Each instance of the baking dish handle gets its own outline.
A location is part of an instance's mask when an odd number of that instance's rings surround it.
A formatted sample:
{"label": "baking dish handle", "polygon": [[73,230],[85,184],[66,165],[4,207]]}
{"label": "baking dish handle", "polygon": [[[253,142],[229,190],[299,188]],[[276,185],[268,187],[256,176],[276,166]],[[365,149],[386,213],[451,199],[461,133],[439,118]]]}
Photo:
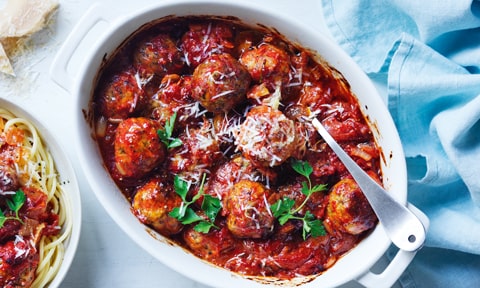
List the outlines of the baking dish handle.
{"label": "baking dish handle", "polygon": [[[418,250],[412,251],[399,250],[395,256],[384,270],[380,273],[374,273],[370,270],[355,281],[366,287],[373,287],[377,288],[386,287],[392,287],[412,261]],[[426,231],[428,231],[429,221],[428,217],[421,211],[416,207],[409,202],[406,207],[410,210],[420,219],[424,226]]]}
{"label": "baking dish handle", "polygon": [[69,65],[78,48],[97,24],[104,22],[110,25],[109,12],[108,14],[109,9],[99,3],[94,3],[80,19],[68,36],[55,57],[50,68],[50,76],[53,81],[68,92],[72,89],[75,71],[69,71]]}

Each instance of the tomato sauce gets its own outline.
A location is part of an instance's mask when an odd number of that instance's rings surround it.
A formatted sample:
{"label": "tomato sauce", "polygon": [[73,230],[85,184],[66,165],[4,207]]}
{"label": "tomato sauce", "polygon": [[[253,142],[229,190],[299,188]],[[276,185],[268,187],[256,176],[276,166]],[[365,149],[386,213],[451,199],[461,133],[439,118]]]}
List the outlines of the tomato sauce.
{"label": "tomato sauce", "polygon": [[[15,127],[11,127],[7,130],[0,129],[0,255],[0,286],[5,288],[18,287],[30,287],[36,276],[35,273],[41,260],[39,249],[41,238],[56,235],[60,233],[59,216],[53,212],[51,205],[48,201],[46,191],[42,191],[40,187],[33,185],[28,172],[22,170],[26,165],[21,161],[27,161],[29,153],[23,145],[26,136],[24,130]],[[31,162],[30,165],[41,164]]]}
{"label": "tomato sauce", "polygon": [[[316,132],[309,121],[309,117],[317,117],[352,158],[370,175],[381,182],[379,151],[355,97],[341,74],[308,50],[290,42],[274,31],[263,28],[252,28],[233,19],[209,17],[165,18],[142,28],[131,36],[106,63],[99,75],[92,102],[96,136],[105,164],[117,185],[132,205],[131,210],[141,222],[205,260],[235,272],[251,276],[269,276],[284,279],[321,273],[333,265],[339,257],[357,245],[376,225],[377,219],[360,190],[336,155]],[[186,205],[198,216],[194,223],[185,223],[172,211]],[[217,216],[210,218],[210,209],[203,206],[206,199],[218,201],[219,208]],[[280,203],[292,203],[286,210],[290,218],[282,222],[278,209]],[[198,229],[197,223],[209,224],[208,230]],[[308,171],[304,174],[297,171],[299,164]],[[321,232],[308,230],[309,223]]]}

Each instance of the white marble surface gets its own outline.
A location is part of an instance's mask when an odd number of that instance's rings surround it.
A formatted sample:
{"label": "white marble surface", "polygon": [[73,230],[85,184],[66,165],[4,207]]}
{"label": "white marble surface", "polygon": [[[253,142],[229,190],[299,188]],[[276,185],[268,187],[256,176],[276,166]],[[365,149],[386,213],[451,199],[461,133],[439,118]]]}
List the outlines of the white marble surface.
{"label": "white marble surface", "polygon": [[[13,64],[18,77],[0,76],[0,96],[14,102],[36,116],[54,134],[69,156],[76,171],[81,191],[83,216],[81,237],[76,257],[63,283],[61,288],[92,287],[140,287],[163,287],[202,288],[207,286],[197,283],[165,266],[152,257],[131,240],[113,221],[98,202],[85,179],[77,160],[72,141],[73,137],[72,124],[73,119],[71,111],[73,102],[72,96],[56,85],[49,78],[48,71],[54,56],[73,27],[84,13],[96,1],[92,0],[60,0],[60,6],[52,24],[46,29],[35,35],[32,49],[16,57]],[[326,33],[318,0],[293,1],[289,0],[262,0],[262,5],[293,15],[300,21],[315,27],[322,33]],[[125,12],[140,8],[156,0],[113,1],[108,0],[103,2],[115,3],[115,9]],[[0,7],[7,1],[0,0]],[[257,2],[252,0],[237,0]]]}

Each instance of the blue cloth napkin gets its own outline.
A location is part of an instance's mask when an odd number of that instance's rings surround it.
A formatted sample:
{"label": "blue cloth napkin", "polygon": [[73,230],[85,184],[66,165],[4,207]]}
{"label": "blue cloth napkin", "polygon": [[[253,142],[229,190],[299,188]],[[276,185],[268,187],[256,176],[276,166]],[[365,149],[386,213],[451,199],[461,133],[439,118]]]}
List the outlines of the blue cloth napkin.
{"label": "blue cloth napkin", "polygon": [[425,212],[431,221],[425,248],[421,250],[399,281],[403,287],[480,287],[480,72],[480,1],[470,0],[352,0],[348,1],[321,0],[326,22],[334,39],[349,53],[371,78],[387,87],[385,99],[399,132],[405,150],[409,181],[409,201]]}

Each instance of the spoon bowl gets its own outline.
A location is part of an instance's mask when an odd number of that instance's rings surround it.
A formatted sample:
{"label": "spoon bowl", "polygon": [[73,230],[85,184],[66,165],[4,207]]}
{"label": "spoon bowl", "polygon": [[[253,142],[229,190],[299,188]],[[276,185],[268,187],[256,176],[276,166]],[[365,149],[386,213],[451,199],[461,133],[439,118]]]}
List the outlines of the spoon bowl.
{"label": "spoon bowl", "polygon": [[377,217],[382,224],[388,236],[395,245],[399,248],[406,251],[415,251],[421,248],[425,241],[426,234],[425,227],[418,217],[406,207],[398,202],[393,198],[375,181],[362,169],[358,165],[342,148],[333,138],[317,118],[313,118],[312,124],[325,141],[333,150],[345,166],[357,183],[369,202]]}

